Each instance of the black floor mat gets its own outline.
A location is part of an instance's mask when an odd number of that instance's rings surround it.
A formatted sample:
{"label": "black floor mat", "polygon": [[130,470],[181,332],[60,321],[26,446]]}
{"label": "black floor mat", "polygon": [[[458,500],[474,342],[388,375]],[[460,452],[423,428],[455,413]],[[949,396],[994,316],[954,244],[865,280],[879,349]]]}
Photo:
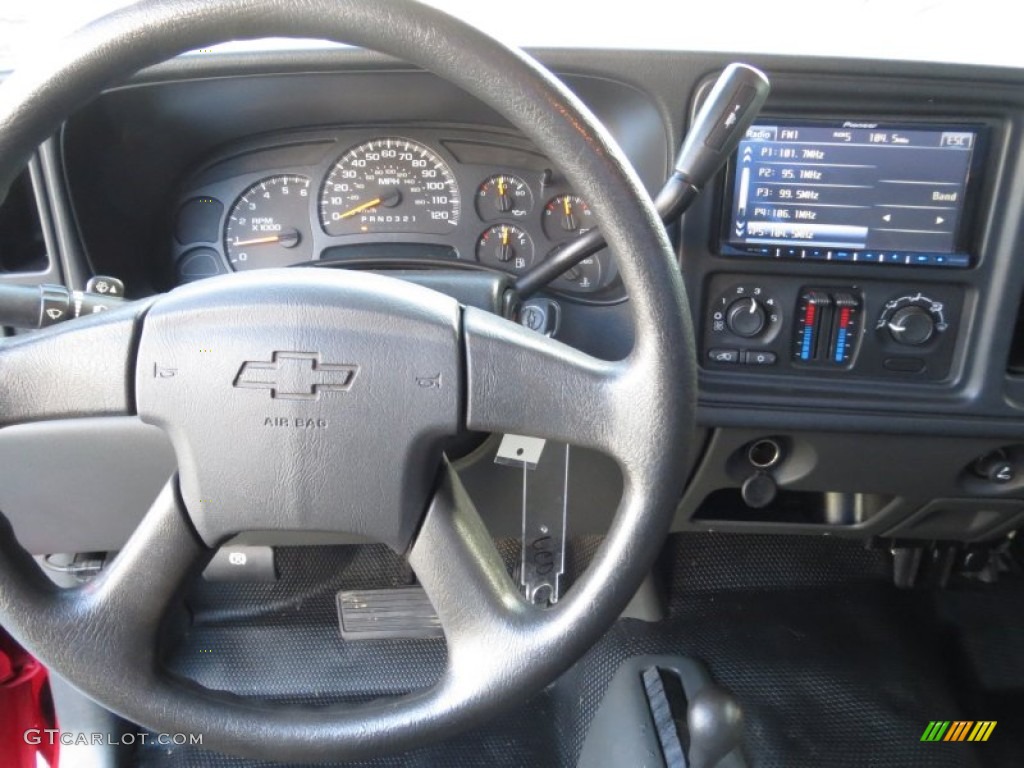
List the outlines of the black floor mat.
{"label": "black floor mat", "polygon": [[[491,725],[441,744],[396,757],[347,764],[354,766],[573,766],[607,683],[622,660],[636,654],[676,653],[704,660],[714,677],[740,700],[747,716],[746,749],[752,766],[823,768],[827,766],[1020,766],[1017,734],[1024,733],[1024,612],[1020,611],[1024,582],[1009,580],[991,587],[967,586],[945,592],[900,592],[889,586],[886,556],[846,540],[697,534],[673,536],[665,553],[671,617],[657,624],[621,620],[570,672],[531,701]],[[372,548],[284,549],[279,560],[284,581],[276,585],[202,585],[189,599],[198,619],[170,667],[208,686],[288,701],[323,702],[400,693],[436,680],[446,657],[443,643],[431,641],[341,642],[332,599],[337,588],[397,585],[409,579],[400,561]],[[996,720],[1000,723],[986,744],[921,743],[919,739],[929,720]],[[139,765],[189,767],[266,765],[187,748],[151,748],[139,753]],[[573,568],[582,568],[593,548],[592,540],[574,547]],[[502,551],[511,566],[516,560],[514,546],[506,542]]]}

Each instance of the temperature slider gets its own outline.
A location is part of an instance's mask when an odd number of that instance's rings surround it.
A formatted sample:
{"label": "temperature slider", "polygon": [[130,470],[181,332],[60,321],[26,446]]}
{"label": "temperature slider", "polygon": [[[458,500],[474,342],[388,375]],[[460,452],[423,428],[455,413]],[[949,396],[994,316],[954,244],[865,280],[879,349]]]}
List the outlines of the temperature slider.
{"label": "temperature slider", "polygon": [[861,301],[855,293],[846,290],[832,291],[809,289],[802,293],[797,310],[797,324],[793,356],[795,360],[811,364],[847,366],[851,363],[860,337]]}

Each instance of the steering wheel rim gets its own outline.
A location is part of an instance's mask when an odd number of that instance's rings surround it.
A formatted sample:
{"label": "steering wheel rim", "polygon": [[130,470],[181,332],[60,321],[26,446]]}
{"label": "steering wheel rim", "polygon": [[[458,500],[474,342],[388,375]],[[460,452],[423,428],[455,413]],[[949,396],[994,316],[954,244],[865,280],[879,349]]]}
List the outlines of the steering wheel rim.
{"label": "steering wheel rim", "polygon": [[[411,748],[479,722],[540,689],[571,665],[618,616],[653,563],[670,523],[688,467],[695,412],[694,344],[686,296],[664,229],[628,162],[591,113],[558,80],[535,61],[436,9],[406,0],[312,0],[289,6],[270,0],[169,0],[128,7],[63,40],[58,56],[12,75],[0,89],[0,189],[5,189],[35,149],[73,109],[141,68],[221,40],[278,36],[326,38],[380,51],[407,60],[458,85],[496,110],[533,140],[588,200],[611,248],[617,253],[636,328],[635,348],[625,360],[606,363],[481,311],[441,303],[414,286],[387,310],[404,321],[433,306],[432,328],[442,336],[455,324],[451,350],[465,390],[455,396],[458,420],[470,429],[530,434],[596,448],[613,455],[623,472],[625,490],[611,529],[589,569],[554,608],[542,611],[522,601],[509,579],[478,515],[446,462],[427,512],[413,521],[409,538],[397,533],[389,543],[402,550],[437,608],[449,644],[448,667],[437,686],[396,699],[314,709],[286,708],[208,691],[161,673],[158,650],[161,620],[172,597],[208,554],[210,539],[196,510],[201,492],[177,441],[182,480],[172,479],[111,567],[83,588],[58,591],[17,544],[5,519],[0,544],[0,621],[25,647],[91,697],[132,721],[163,732],[203,732],[206,747],[267,760],[340,760]],[[279,312],[281,280],[297,297],[336,304],[342,314],[360,297],[390,301],[398,289],[391,278],[285,270],[205,281],[117,312],[51,329],[0,347],[0,426],[48,418],[135,413],[166,428],[181,413],[165,414],[148,350],[166,353],[169,334],[160,329],[204,301],[227,307],[234,290]],[[85,384],[72,394],[30,385],[31,376]],[[92,352],[124,354],[117,366],[76,353],[84,345]],[[512,394],[508,382],[535,396],[527,403]],[[292,334],[301,315],[288,315]]]}

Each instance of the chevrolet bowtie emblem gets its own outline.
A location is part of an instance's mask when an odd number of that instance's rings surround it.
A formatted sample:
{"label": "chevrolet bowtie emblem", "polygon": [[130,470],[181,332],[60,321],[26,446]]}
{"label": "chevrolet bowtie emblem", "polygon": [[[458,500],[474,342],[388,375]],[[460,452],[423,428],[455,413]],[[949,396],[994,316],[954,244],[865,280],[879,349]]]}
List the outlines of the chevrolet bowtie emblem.
{"label": "chevrolet bowtie emblem", "polygon": [[242,364],[234,382],[234,387],[241,388],[270,390],[271,398],[309,400],[317,400],[324,391],[349,391],[357,374],[360,366],[348,364],[326,364],[321,362],[319,353],[285,352],[273,352],[271,362],[247,361]]}

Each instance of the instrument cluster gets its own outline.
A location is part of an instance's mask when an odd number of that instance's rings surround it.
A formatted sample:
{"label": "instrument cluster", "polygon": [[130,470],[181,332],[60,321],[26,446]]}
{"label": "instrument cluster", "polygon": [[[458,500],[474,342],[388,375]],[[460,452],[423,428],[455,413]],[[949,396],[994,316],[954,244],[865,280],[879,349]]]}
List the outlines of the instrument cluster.
{"label": "instrument cluster", "polygon": [[[177,282],[187,282],[231,271],[291,266],[319,262],[372,264],[396,261],[405,266],[443,266],[445,261],[471,262],[477,267],[521,274],[596,225],[588,204],[534,148],[516,134],[489,130],[421,128],[398,131],[350,130],[280,135],[233,147],[190,176],[176,202],[172,255]],[[617,300],[623,295],[613,259],[606,249],[578,264],[552,283],[551,289],[587,301]]]}

